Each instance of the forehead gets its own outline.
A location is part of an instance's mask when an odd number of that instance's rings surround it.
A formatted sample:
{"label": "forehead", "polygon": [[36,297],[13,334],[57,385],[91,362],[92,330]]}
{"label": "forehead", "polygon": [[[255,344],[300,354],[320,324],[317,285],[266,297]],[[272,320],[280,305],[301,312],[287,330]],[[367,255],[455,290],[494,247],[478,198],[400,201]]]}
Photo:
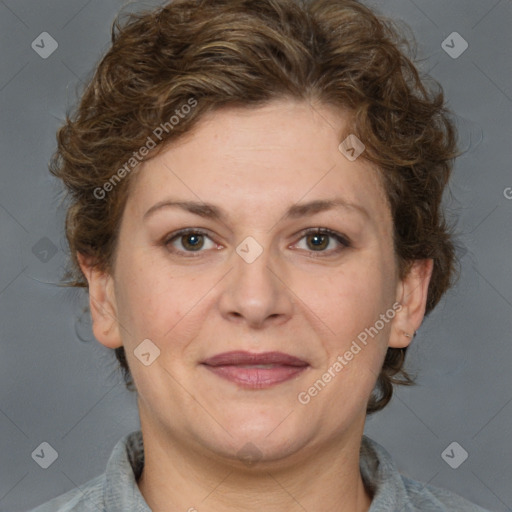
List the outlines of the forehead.
{"label": "forehead", "polygon": [[277,101],[263,107],[255,108],[227,108],[215,111],[204,117],[186,137],[171,143],[158,155],[140,165],[127,205],[137,217],[143,215],[148,209],[170,196],[186,201],[201,201],[218,204],[227,213],[234,211],[236,218],[241,219],[245,213],[261,215],[272,209],[272,215],[292,204],[321,199],[336,199],[365,208],[372,217],[385,219],[389,211],[379,171],[362,157],[350,162],[340,151],[338,145],[349,134],[348,113],[329,107],[294,101]]}

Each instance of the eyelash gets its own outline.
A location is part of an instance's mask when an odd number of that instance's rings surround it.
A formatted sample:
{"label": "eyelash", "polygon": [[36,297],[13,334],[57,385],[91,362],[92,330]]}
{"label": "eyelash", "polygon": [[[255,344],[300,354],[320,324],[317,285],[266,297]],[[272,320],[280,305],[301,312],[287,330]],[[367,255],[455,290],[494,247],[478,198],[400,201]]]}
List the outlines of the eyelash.
{"label": "eyelash", "polygon": [[[318,253],[321,258],[323,253],[326,253],[326,257],[337,253],[352,246],[347,237],[335,231],[325,228],[311,228],[302,232],[299,241],[310,235],[327,235],[335,239],[342,247],[328,251],[309,251],[312,253]],[[187,228],[178,231],[163,239],[163,245],[168,248],[172,242],[180,237],[191,234],[206,236],[210,238],[207,232],[199,228]],[[175,254],[188,255],[184,257],[198,257],[202,250],[196,251],[184,251],[173,249],[168,249]],[[318,257],[316,254],[314,257]]]}

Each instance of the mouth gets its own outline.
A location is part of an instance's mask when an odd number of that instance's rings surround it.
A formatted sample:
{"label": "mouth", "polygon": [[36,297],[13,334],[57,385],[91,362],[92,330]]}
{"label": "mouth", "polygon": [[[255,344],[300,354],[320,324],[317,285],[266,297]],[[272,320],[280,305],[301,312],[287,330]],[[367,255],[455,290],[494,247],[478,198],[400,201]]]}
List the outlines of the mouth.
{"label": "mouth", "polygon": [[219,354],[207,359],[201,363],[204,367],[219,377],[237,384],[242,387],[250,389],[261,389],[270,387],[297,377],[310,366],[307,362],[291,355],[279,352],[252,353],[241,351],[234,351]]}

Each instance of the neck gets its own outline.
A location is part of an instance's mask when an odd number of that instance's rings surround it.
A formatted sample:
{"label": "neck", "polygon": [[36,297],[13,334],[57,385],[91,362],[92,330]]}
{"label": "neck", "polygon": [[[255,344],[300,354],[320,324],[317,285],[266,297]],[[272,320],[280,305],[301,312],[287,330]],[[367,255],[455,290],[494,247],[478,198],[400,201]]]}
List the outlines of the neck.
{"label": "neck", "polygon": [[258,462],[253,465],[245,465],[240,462],[226,461],[214,456],[207,456],[181,440],[165,437],[141,419],[145,457],[144,469],[138,482],[139,489],[153,512],[163,512],[168,510],[229,512],[243,510],[249,512],[303,512],[307,510],[321,510],[337,512],[368,512],[372,498],[365,489],[359,470],[359,450],[362,433],[362,426],[358,433],[347,438],[334,440],[329,446],[315,447],[307,453],[295,454],[294,461],[287,460]]}

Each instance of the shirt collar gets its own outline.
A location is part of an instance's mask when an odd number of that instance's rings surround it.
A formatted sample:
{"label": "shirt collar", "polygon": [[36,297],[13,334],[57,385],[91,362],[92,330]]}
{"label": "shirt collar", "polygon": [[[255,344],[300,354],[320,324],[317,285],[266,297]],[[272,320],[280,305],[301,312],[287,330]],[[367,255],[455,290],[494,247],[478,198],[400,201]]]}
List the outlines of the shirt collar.
{"label": "shirt collar", "polygon": [[137,512],[151,512],[151,510],[145,501],[137,485],[137,480],[140,476],[144,463],[144,456],[142,432],[139,430],[126,435],[117,443],[107,463],[106,474],[103,491],[105,506],[105,510],[112,512],[125,512],[129,510]]}
{"label": "shirt collar", "polygon": [[386,511],[393,512],[397,511],[406,512],[413,509],[412,504],[409,499],[402,477],[395,465],[389,453],[385,448],[375,441],[364,435],[363,434],[360,452],[360,469],[363,481],[372,496],[372,502],[369,512],[382,512]]}

